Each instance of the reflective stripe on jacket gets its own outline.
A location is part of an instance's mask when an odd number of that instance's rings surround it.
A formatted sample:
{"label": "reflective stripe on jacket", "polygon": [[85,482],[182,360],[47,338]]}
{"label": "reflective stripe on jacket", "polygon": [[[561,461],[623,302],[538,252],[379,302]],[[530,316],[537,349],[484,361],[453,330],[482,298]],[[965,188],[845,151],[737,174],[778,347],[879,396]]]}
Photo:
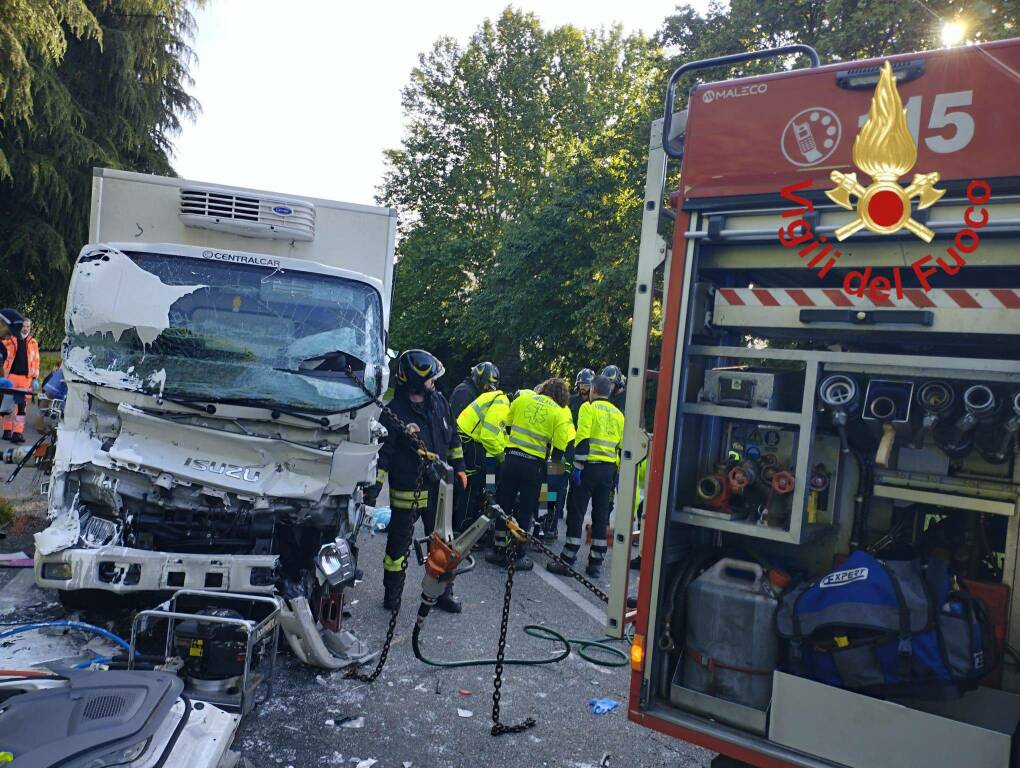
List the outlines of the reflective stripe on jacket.
{"label": "reflective stripe on jacket", "polygon": [[576,438],[575,463],[582,464],[586,462],[619,464],[619,456],[622,445],[624,422],[624,416],[619,409],[607,400],[597,400],[583,404],[579,412]]}
{"label": "reflective stripe on jacket", "polygon": [[9,376],[17,353],[17,345],[19,341],[26,346],[27,370],[27,376],[31,379],[38,379],[40,370],[40,354],[38,344],[35,338],[31,336],[16,340],[14,336],[10,335],[2,340],[5,351],[5,357],[3,361],[3,376]]}
{"label": "reflective stripe on jacket", "polygon": [[538,394],[531,390],[520,390],[510,406],[508,421],[509,435],[506,448],[513,448],[543,460],[549,457],[550,449],[565,452],[574,437],[574,428],[568,411],[547,396]]}
{"label": "reflective stripe on jacket", "polygon": [[510,411],[510,399],[501,391],[497,390],[483,393],[479,396],[463,410],[457,418],[457,426],[463,438],[470,439],[482,445],[487,457],[497,457],[503,454],[506,446],[505,424]]}

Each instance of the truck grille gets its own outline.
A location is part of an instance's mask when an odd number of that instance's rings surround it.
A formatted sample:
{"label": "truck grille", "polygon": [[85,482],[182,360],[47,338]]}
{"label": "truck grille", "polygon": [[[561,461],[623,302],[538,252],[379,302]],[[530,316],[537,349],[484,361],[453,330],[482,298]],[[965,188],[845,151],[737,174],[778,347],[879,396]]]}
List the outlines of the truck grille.
{"label": "truck grille", "polygon": [[187,186],[180,189],[180,215],[185,225],[228,232],[253,237],[307,241],[313,240],[315,231],[315,206],[304,201],[273,199],[235,193],[225,189],[194,186]]}

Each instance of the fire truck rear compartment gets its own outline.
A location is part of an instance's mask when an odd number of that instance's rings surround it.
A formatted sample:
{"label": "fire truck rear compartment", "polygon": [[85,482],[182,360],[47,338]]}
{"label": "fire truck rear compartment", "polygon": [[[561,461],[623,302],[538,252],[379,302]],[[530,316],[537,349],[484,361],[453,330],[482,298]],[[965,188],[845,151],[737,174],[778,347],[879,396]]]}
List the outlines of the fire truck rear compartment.
{"label": "fire truck rear compartment", "polygon": [[[693,606],[694,586],[721,557],[752,565],[768,563],[801,579],[823,576],[851,552],[863,548],[885,558],[905,558],[925,547],[945,553],[977,590],[991,589],[997,600],[993,617],[1000,644],[1020,622],[1019,607],[1006,608],[1017,565],[1020,468],[1016,437],[1020,429],[1020,269],[1016,256],[1020,199],[999,183],[979,247],[955,275],[933,274],[925,291],[911,265],[928,254],[945,259],[968,205],[958,184],[926,221],[937,233],[930,245],[909,235],[886,237],[860,234],[840,246],[841,257],[824,281],[777,238],[787,203],[776,197],[731,202],[698,200],[689,210],[674,393],[663,482],[664,505],[660,531],[642,706],[646,715],[681,729],[684,737],[793,765],[915,765],[921,753],[931,765],[1010,765],[1012,731],[1020,721],[1020,680],[1008,664],[958,701],[936,706],[920,701],[887,702],[784,673],[781,653],[769,670],[773,690],[768,705],[751,705],[733,680],[761,670],[726,670],[725,658],[751,659],[762,644],[757,624],[741,620],[740,589],[716,591],[707,606]],[[854,753],[848,745],[862,735],[828,739],[834,707],[868,724],[869,748]],[[814,194],[816,232],[829,235],[850,216]],[[692,646],[713,633],[735,644],[715,642],[716,659]],[[891,289],[870,296],[865,280],[885,276]],[[903,294],[895,292],[897,266]],[[786,581],[771,586],[778,597]]]}

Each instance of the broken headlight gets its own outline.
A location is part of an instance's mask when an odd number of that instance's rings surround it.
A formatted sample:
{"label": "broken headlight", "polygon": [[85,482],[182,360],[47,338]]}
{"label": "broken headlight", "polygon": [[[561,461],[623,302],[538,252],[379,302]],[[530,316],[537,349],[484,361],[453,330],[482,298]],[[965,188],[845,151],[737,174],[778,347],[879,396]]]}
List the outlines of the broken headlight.
{"label": "broken headlight", "polygon": [[119,523],[94,515],[90,512],[86,511],[80,515],[80,537],[82,544],[90,548],[97,548],[119,543],[121,536],[121,527]]}
{"label": "broken headlight", "polygon": [[352,586],[355,580],[356,561],[349,543],[346,539],[339,539],[334,542],[323,546],[315,559],[316,570],[320,581],[328,582],[331,587]]}

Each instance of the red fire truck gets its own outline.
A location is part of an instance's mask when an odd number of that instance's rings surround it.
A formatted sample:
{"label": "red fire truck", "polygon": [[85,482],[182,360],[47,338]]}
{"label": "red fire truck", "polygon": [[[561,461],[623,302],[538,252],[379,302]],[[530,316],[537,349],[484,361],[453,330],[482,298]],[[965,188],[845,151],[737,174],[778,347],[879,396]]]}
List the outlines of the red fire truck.
{"label": "red fire truck", "polygon": [[[1011,744],[1020,719],[1020,680],[1009,642],[1020,629],[1020,603],[1013,601],[1020,537],[1020,43],[1016,40],[821,66],[815,50],[799,45],[685,64],[671,77],[664,118],[652,124],[630,357],[621,492],[638,492],[638,464],[647,459],[636,607],[627,607],[628,559],[614,557],[610,632],[634,631],[629,717],[635,722],[755,766],[1010,766],[1020,764]],[[952,589],[978,598],[996,656],[980,686],[954,696],[875,694],[864,679],[869,652],[853,631],[826,640],[805,636],[812,652],[836,659],[845,685],[797,671],[775,615],[797,585],[814,585],[825,600],[869,571],[841,566],[865,555],[875,563],[920,562],[937,555],[950,562]],[[806,60],[806,67],[721,82],[695,81],[704,72],[767,59],[787,68]],[[630,509],[617,504],[614,545],[629,547]],[[674,112],[676,88],[692,84],[685,111]],[[654,341],[658,302],[662,301],[661,350]],[[665,186],[679,168],[679,189]],[[948,608],[935,602],[929,619]]]}

